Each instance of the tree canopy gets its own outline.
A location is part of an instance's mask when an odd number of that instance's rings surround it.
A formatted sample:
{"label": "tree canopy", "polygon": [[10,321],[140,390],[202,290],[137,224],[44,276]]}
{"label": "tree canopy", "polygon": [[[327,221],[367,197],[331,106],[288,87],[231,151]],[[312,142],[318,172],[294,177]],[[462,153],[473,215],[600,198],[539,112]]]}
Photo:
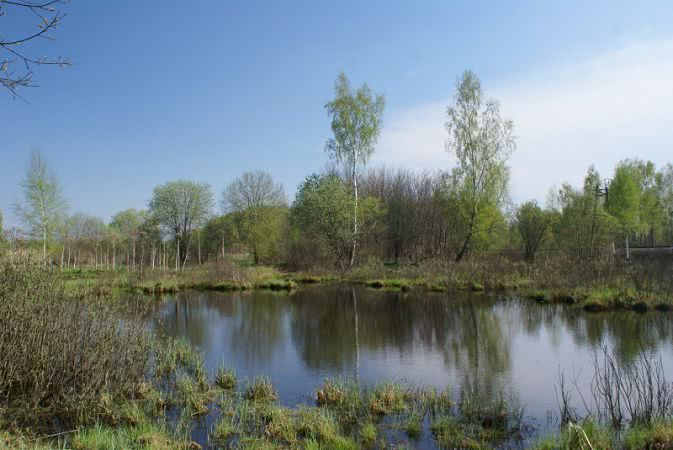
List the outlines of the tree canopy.
{"label": "tree canopy", "polygon": [[449,135],[447,150],[455,155],[458,165],[452,170],[452,182],[455,189],[456,202],[453,214],[457,214],[463,222],[462,241],[455,260],[460,261],[467,253],[475,235],[480,229],[484,229],[484,222],[490,211],[501,206],[506,197],[509,177],[509,169],[506,163],[515,147],[512,121],[501,118],[499,102],[485,99],[479,80],[473,72],[467,70],[458,82],[453,104],[447,108],[447,116],[446,129]]}
{"label": "tree canopy", "polygon": [[17,214],[28,227],[33,238],[42,240],[43,246],[43,260],[46,265],[47,259],[47,243],[52,237],[67,210],[68,204],[63,195],[61,186],[55,174],[48,166],[46,161],[39,150],[34,150],[31,154],[31,158],[21,185],[23,193],[23,200],[16,203],[15,208]]}
{"label": "tree canopy", "polygon": [[191,238],[191,234],[194,229],[203,225],[210,215],[213,207],[213,197],[209,184],[186,180],[177,180],[155,187],[152,198],[149,203],[150,214],[165,231],[175,239],[177,252],[176,265],[184,265],[188,255],[187,251]]}

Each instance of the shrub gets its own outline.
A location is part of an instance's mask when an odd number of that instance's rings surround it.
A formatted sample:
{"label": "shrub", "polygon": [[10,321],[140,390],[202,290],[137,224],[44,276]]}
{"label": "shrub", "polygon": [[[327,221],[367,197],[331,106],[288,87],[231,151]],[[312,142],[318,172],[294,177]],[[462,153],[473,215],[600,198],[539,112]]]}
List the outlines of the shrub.
{"label": "shrub", "polygon": [[114,400],[132,397],[134,391],[143,380],[148,366],[150,346],[149,337],[139,314],[123,314],[118,307],[84,290],[76,301],[65,293],[63,284],[53,275],[36,264],[24,259],[0,260],[0,315],[4,324],[0,329],[0,353],[2,360],[0,367],[0,405],[6,418],[24,424],[38,424],[44,419],[69,423],[94,421],[101,412],[100,400],[105,394]]}

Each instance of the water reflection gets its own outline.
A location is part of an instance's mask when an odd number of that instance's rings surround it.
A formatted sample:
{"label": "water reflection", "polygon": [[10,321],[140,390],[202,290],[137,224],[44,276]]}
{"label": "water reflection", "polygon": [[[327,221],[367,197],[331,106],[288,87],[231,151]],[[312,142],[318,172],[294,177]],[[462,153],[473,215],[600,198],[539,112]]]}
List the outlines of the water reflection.
{"label": "water reflection", "polygon": [[532,301],[473,294],[455,295],[372,291],[361,287],[332,286],[303,289],[291,295],[266,292],[224,294],[214,293],[186,293],[159,302],[152,316],[153,325],[163,334],[185,337],[205,352],[207,365],[213,369],[222,361],[236,368],[242,376],[269,375],[278,387],[282,400],[288,403],[301,401],[327,376],[355,377],[369,383],[381,378],[405,379],[421,385],[452,386],[456,389],[479,389],[485,396],[504,389],[518,396],[530,414],[542,421],[546,412],[556,406],[554,386],[559,369],[590,376],[592,369],[592,350],[604,343],[610,344],[621,358],[632,359],[643,349],[662,352],[667,369],[673,360],[670,350],[673,331],[669,314],[657,313],[638,314],[632,312],[592,314],[560,305],[539,305]]}

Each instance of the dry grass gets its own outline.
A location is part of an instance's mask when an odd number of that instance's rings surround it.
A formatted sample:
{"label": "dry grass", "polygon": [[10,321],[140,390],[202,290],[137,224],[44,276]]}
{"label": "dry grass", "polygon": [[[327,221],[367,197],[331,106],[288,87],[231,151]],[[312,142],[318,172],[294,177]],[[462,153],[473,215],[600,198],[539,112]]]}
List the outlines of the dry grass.
{"label": "dry grass", "polygon": [[143,381],[148,365],[150,342],[143,323],[136,313],[123,316],[116,307],[102,297],[84,291],[77,300],[69,297],[59,279],[26,259],[0,260],[0,315],[3,321],[0,330],[0,402],[5,419],[12,422],[49,427],[55,423],[82,423],[96,420],[101,411],[101,398],[108,396],[114,399],[130,397],[139,383]]}

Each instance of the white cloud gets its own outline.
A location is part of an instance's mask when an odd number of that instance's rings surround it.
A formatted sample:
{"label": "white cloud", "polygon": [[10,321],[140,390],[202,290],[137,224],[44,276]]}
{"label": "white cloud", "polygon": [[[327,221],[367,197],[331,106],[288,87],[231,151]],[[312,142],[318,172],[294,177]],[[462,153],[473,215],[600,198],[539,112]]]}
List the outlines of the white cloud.
{"label": "white cloud", "polygon": [[444,128],[446,106],[448,102],[435,102],[400,111],[394,112],[384,126],[378,143],[373,162],[395,167],[401,167],[419,170],[428,169],[447,168],[451,166],[453,158],[445,150],[446,132]]}
{"label": "white cloud", "polygon": [[[538,74],[500,89],[486,89],[488,95],[500,100],[503,115],[514,119],[518,147],[512,158],[512,192],[515,199],[536,198],[542,200],[549,187],[568,181],[579,185],[588,166],[594,163],[604,176],[608,176],[616,162],[627,157],[638,157],[652,160],[660,165],[673,159],[673,39],[632,43],[618,50],[599,55],[589,61],[570,67]],[[418,169],[450,168],[452,158],[444,150],[446,135],[443,126],[448,98],[400,111],[393,111],[379,141],[375,162]]]}

